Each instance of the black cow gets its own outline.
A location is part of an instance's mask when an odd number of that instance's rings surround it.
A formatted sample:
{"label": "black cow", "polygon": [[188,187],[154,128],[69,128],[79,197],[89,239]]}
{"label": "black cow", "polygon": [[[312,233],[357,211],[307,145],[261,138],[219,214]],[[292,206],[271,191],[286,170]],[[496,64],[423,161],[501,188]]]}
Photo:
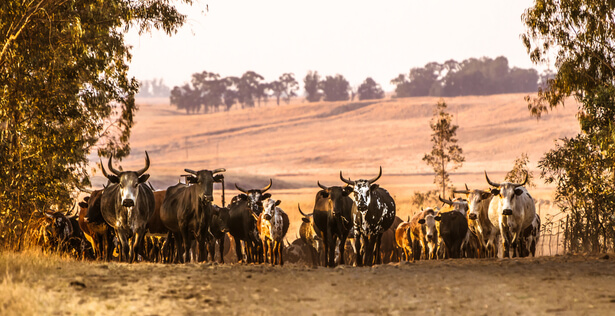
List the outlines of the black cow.
{"label": "black cow", "polygon": [[78,219],[74,216],[66,216],[64,213],[56,211],[57,212],[47,212],[43,213],[51,220],[45,230],[45,235],[46,243],[57,251],[74,255],[78,258],[92,258],[93,256],[90,244],[86,239],[78,223]]}
{"label": "black cow", "polygon": [[215,259],[215,247],[216,241],[219,246],[220,258],[220,262],[224,264],[225,243],[225,239],[228,239],[227,232],[229,231],[228,224],[230,218],[229,209],[225,207],[220,207],[216,205],[212,205],[212,214],[210,226],[210,232],[212,236],[208,243],[208,252],[211,256],[212,263]]}
{"label": "black cow", "polygon": [[146,183],[150,175],[145,173],[151,164],[146,151],[145,167],[137,171],[119,171],[112,167],[112,156],[108,162],[109,171],[113,174],[107,174],[101,162],[101,167],[104,175],[112,183],[104,189],[101,199],[101,212],[104,219],[115,231],[120,243],[120,261],[134,262],[142,246],[147,227],[147,223],[154,212],[155,202],[153,191]]}
{"label": "black cow", "polygon": [[[382,176],[382,169],[380,166],[380,171],[378,176],[369,180],[360,180],[352,181],[349,179],[345,179],[340,170],[340,179],[347,184],[353,187],[354,191],[353,218],[353,222],[355,233],[355,249],[357,249],[357,265],[366,265],[370,266],[375,263],[377,264],[381,263],[380,250],[380,246],[382,235],[394,223],[396,212],[396,208],[394,200],[386,190],[373,183]],[[377,254],[374,261],[374,253]]]}
{"label": "black cow", "polygon": [[103,190],[94,190],[87,199],[86,199],[78,204],[81,208],[79,215],[79,225],[87,239],[92,243],[92,246],[96,259],[107,261],[111,260],[113,252],[113,235],[112,228],[107,224],[102,216],[101,209],[101,201]]}
{"label": "black cow", "polygon": [[187,184],[179,183],[168,188],[160,210],[160,218],[162,222],[174,236],[176,248],[183,262],[190,262],[190,250],[192,243],[192,239],[196,239],[197,250],[194,254],[196,255],[198,261],[203,261],[206,257],[205,248],[206,242],[212,238],[209,231],[209,226],[211,222],[212,213],[213,191],[213,183],[222,181],[223,175],[215,175],[226,170],[221,168],[212,171],[206,170],[194,171],[190,169],[185,169],[185,171],[192,174],[186,178]]}
{"label": "black cow", "polygon": [[343,187],[337,186],[327,187],[317,182],[319,187],[323,189],[316,194],[313,215],[314,224],[321,233],[321,238],[323,239],[325,256],[325,262],[324,266],[335,267],[335,248],[339,239],[340,264],[345,264],[344,259],[344,252],[345,242],[352,225],[351,219],[353,204],[352,200],[348,195],[354,190],[349,186]]}
{"label": "black cow", "polygon": [[460,258],[462,253],[462,248],[467,240],[468,236],[468,225],[466,217],[462,213],[455,211],[448,212],[440,213],[434,219],[439,222],[439,235],[444,245],[441,242],[439,246],[444,248],[450,256],[450,258]]}
{"label": "black cow", "polygon": [[235,187],[242,193],[233,198],[229,207],[229,231],[235,241],[235,249],[239,263],[243,261],[243,257],[241,243],[242,240],[245,245],[246,258],[248,263],[257,262],[262,262],[262,253],[259,257],[259,247],[261,243],[256,224],[258,218],[263,210],[262,200],[263,201],[271,197],[271,194],[265,192],[271,188],[272,180],[270,179],[270,184],[262,189],[256,189],[246,190],[235,184]]}

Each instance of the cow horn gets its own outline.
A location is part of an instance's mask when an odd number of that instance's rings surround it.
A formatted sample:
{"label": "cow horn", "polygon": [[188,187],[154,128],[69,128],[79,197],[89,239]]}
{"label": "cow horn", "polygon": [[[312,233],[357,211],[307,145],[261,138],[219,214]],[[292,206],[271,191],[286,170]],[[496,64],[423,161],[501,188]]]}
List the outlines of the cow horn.
{"label": "cow horn", "polygon": [[113,168],[112,163],[113,154],[111,154],[111,158],[110,156],[108,163],[108,167],[109,171],[116,175],[120,175],[121,173],[121,172]]}
{"label": "cow horn", "polygon": [[466,190],[467,191],[469,192],[470,191],[467,185],[467,183],[464,183]]}
{"label": "cow horn", "polygon": [[194,175],[197,175],[197,172],[193,170],[189,169],[184,169],[184,171]]}
{"label": "cow horn", "polygon": [[261,188],[261,193],[263,193],[270,189],[272,185],[272,179],[270,179],[270,181],[269,185],[262,189]]}
{"label": "cow horn", "polygon": [[224,172],[227,170],[224,168],[219,168],[214,170],[213,169],[212,174],[221,173],[219,172]]}
{"label": "cow horn", "polygon": [[301,214],[305,217],[308,217],[312,215],[312,213],[308,214],[303,213],[300,207],[300,205],[298,202],[298,209]]}
{"label": "cow horn", "polygon": [[484,174],[485,172],[486,181],[487,179],[488,184],[494,187],[500,187],[500,184],[498,183],[492,182],[489,178],[485,170]]}
{"label": "cow horn", "polygon": [[238,186],[236,182],[235,185],[236,189],[242,192],[247,194],[248,192],[248,190],[246,190]]}
{"label": "cow horn", "polygon": [[325,190],[329,189],[325,186],[319,183],[321,182],[317,181],[318,186],[322,189]]}
{"label": "cow horn", "polygon": [[453,193],[464,194],[469,194],[469,190],[453,190]]}
{"label": "cow horn", "polygon": [[380,174],[376,177],[370,180],[368,180],[368,181],[370,185],[375,182],[381,177],[382,173],[382,168],[380,165],[379,173]]}
{"label": "cow horn", "polygon": [[528,179],[528,174],[526,171],[525,176],[523,183],[519,184],[515,184],[514,186],[515,188],[520,186],[524,186],[527,183]]}
{"label": "cow horn", "polygon": [[351,186],[354,186],[354,182],[349,179],[345,179],[342,174],[342,172],[340,169],[340,179],[345,183]]}
{"label": "cow horn", "polygon": [[145,151],[145,156],[146,154],[145,161],[145,167],[138,171],[137,170],[137,175],[140,176],[148,170],[150,165],[150,160],[147,151]]}
{"label": "cow horn", "polygon": [[43,211],[43,214],[47,217],[53,219],[53,214],[46,211]]}
{"label": "cow horn", "polygon": [[439,194],[438,199],[442,202],[446,204],[451,205],[454,203],[451,200],[443,199]]}

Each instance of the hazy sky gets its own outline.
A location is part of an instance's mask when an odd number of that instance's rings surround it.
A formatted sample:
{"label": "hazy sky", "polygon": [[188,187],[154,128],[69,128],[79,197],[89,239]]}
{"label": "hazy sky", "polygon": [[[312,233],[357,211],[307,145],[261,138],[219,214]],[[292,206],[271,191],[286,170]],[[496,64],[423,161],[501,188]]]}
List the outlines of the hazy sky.
{"label": "hazy sky", "polygon": [[134,31],[127,35],[128,44],[133,45],[131,67],[131,74],[140,80],[163,78],[165,83],[171,87],[188,82],[193,73],[205,71],[218,73],[222,76],[241,76],[244,72],[251,70],[263,75],[266,81],[273,81],[285,72],[292,72],[301,84],[309,69],[317,71],[322,76],[342,74],[355,88],[368,77],[372,77],[388,91],[393,89],[389,81],[400,74],[433,61],[440,63],[450,59],[460,61],[473,57],[508,57],[509,67],[534,68],[520,39],[524,29],[520,15],[533,4],[534,0],[402,0],[398,1],[326,0],[297,1],[293,0],[197,0],[192,7],[180,6],[181,12],[188,14],[188,23],[176,34],[170,37],[161,32],[139,36]]}

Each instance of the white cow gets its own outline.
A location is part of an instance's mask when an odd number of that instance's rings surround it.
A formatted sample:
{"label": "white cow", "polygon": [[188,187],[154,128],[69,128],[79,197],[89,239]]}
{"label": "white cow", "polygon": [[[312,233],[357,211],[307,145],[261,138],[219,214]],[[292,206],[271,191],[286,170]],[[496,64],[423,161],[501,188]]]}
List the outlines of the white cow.
{"label": "white cow", "polygon": [[498,225],[499,227],[504,252],[503,257],[509,258],[511,246],[513,251],[512,257],[521,256],[524,252],[520,251],[524,243],[522,235],[524,229],[532,225],[536,214],[534,201],[524,186],[527,181],[527,173],[523,183],[517,184],[508,182],[498,183],[490,181],[485,171],[486,181],[494,188],[490,191],[494,196],[491,201],[489,207],[489,217],[493,225]]}
{"label": "white cow", "polygon": [[278,206],[281,202],[280,200],[274,200],[270,198],[263,202],[263,211],[260,218],[260,235],[263,245],[264,257],[266,260],[270,257],[272,265],[278,264],[283,265],[283,239],[288,231],[289,223],[288,215]]}
{"label": "white cow", "polygon": [[489,206],[493,197],[492,192],[475,189],[471,190],[466,186],[466,191],[453,191],[456,193],[466,194],[466,198],[468,202],[468,223],[470,230],[474,232],[478,237],[482,249],[480,250],[486,252],[484,257],[497,257],[497,243],[500,232],[499,225],[493,225],[489,218]]}

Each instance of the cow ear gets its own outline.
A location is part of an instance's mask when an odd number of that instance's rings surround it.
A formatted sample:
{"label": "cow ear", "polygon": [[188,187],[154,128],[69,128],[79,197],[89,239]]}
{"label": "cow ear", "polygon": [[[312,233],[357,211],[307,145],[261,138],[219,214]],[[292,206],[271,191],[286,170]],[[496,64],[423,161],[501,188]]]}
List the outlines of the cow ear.
{"label": "cow ear", "polygon": [[518,188],[514,190],[515,195],[520,196],[522,193],[523,195],[523,190],[519,188]]}
{"label": "cow ear", "polygon": [[373,184],[370,186],[370,190],[373,191],[377,190],[379,187],[379,185],[377,184]]}
{"label": "cow ear", "polygon": [[324,198],[328,198],[329,197],[329,193],[324,190],[322,190],[318,193]]}
{"label": "cow ear", "polygon": [[271,194],[270,193],[266,193],[261,196],[261,201],[264,200],[265,200],[271,197]]}
{"label": "cow ear", "polygon": [[425,219],[419,219],[418,223],[420,224],[424,224],[425,223]]}
{"label": "cow ear", "polygon": [[224,177],[222,174],[218,174],[213,177],[215,183],[216,182],[223,182],[221,181],[225,178]]}
{"label": "cow ear", "polygon": [[114,175],[109,175],[107,176],[108,180],[112,183],[116,183],[115,184],[119,183],[119,177],[118,177]]}
{"label": "cow ear", "polygon": [[353,187],[348,185],[345,187],[344,188],[342,192],[343,196],[347,196],[351,193],[353,192]]}
{"label": "cow ear", "polygon": [[276,206],[279,206],[281,204],[281,200],[277,200],[275,203]]}
{"label": "cow ear", "polygon": [[238,199],[242,200],[240,199],[247,199],[247,195],[242,193],[243,194],[239,194],[238,197],[237,195]]}
{"label": "cow ear", "polygon": [[302,221],[305,223],[310,223],[310,219],[306,217],[302,217]]}
{"label": "cow ear", "polygon": [[78,205],[82,208],[88,208],[88,204],[85,202],[79,202]]}
{"label": "cow ear", "polygon": [[139,183],[144,183],[149,179],[150,175],[148,174],[144,174],[140,176],[138,180]]}
{"label": "cow ear", "polygon": [[441,220],[441,216],[439,215],[438,215],[433,218],[437,221],[440,221]]}
{"label": "cow ear", "polygon": [[491,192],[491,194],[495,196],[495,195],[499,195],[500,194],[500,190],[498,189],[492,189]]}
{"label": "cow ear", "polygon": [[192,176],[187,176],[186,178],[186,182],[189,183],[198,183],[198,179],[196,177]]}

